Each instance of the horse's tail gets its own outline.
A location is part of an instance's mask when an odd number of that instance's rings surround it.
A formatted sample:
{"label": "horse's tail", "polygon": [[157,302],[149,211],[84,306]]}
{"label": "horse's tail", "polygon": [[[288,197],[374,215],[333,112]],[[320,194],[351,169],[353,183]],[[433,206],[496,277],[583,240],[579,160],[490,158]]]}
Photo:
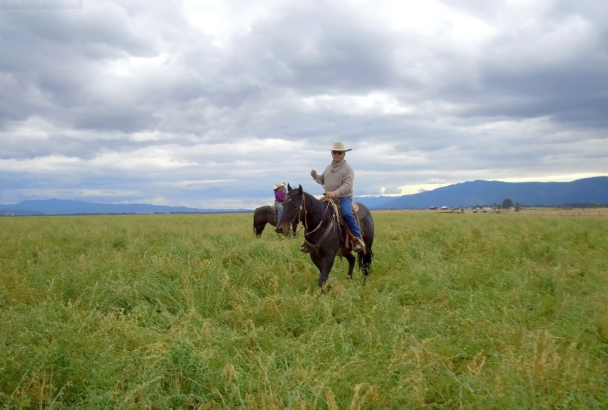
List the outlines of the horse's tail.
{"label": "horse's tail", "polygon": [[254,211],[253,230],[254,234],[259,238],[261,237],[262,231],[264,229],[259,229],[258,224],[259,226],[259,224],[256,217],[257,217],[256,212],[257,214],[257,208],[255,212]]}

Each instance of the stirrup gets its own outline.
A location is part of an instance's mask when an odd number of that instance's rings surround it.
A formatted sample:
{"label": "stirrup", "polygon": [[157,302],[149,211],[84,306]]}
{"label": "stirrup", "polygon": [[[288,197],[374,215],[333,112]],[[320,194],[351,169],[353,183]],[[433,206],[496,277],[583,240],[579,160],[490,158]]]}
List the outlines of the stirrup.
{"label": "stirrup", "polygon": [[366,246],[364,242],[361,238],[356,237],[355,242],[353,245],[353,251],[357,253],[364,250]]}

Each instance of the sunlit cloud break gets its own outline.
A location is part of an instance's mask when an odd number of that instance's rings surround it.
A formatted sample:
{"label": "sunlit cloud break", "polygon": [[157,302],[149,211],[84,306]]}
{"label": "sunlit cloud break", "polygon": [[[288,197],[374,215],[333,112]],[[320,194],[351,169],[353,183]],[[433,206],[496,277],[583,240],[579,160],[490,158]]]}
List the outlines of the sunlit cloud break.
{"label": "sunlit cloud break", "polygon": [[310,178],[310,169],[322,170],[332,161],[328,150],[336,140],[352,148],[345,158],[355,170],[355,196],[405,196],[471,180],[497,180],[510,182],[565,181],[608,174],[608,61],[606,55],[608,24],[604,1],[594,0],[476,2],[445,0],[419,2],[352,0],[302,2],[273,0],[204,2],[181,0],[146,4],[121,0],[98,2],[67,1],[73,9],[61,11],[59,2],[38,3],[42,10],[8,10],[5,0],[0,24],[0,203],[6,204],[28,199],[74,199],[119,203],[157,203],[195,207],[249,208],[273,202],[272,185],[278,180],[300,185],[317,197],[324,191]]}

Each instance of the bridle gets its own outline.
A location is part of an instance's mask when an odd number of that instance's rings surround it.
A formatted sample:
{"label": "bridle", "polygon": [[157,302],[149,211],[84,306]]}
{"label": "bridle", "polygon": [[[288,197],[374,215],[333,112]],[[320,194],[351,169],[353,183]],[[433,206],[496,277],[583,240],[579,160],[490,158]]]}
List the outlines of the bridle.
{"label": "bridle", "polygon": [[[329,225],[323,235],[317,243],[313,244],[308,241],[306,237],[320,229],[324,221],[322,217],[319,223],[314,229],[310,230],[308,225],[306,204],[305,196],[303,192],[301,195],[301,204],[299,208],[298,218],[303,210],[304,216],[302,224],[304,231],[304,240],[306,245],[310,248],[314,249],[316,254],[318,255],[318,251],[321,245],[327,237],[334,227],[334,216],[331,217],[331,221]],[[326,212],[329,207],[329,203],[324,211]]]}

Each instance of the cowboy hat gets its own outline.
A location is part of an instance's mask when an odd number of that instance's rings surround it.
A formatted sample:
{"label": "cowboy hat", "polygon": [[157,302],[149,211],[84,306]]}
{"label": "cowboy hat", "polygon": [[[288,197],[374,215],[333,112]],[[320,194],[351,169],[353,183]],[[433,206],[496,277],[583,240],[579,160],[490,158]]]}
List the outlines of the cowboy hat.
{"label": "cowboy hat", "polygon": [[285,183],[283,182],[277,182],[274,184],[274,188],[275,190],[285,185]]}
{"label": "cowboy hat", "polygon": [[333,151],[338,151],[345,152],[353,150],[351,149],[347,149],[343,143],[338,141],[339,142],[335,142],[332,148],[328,150]]}

